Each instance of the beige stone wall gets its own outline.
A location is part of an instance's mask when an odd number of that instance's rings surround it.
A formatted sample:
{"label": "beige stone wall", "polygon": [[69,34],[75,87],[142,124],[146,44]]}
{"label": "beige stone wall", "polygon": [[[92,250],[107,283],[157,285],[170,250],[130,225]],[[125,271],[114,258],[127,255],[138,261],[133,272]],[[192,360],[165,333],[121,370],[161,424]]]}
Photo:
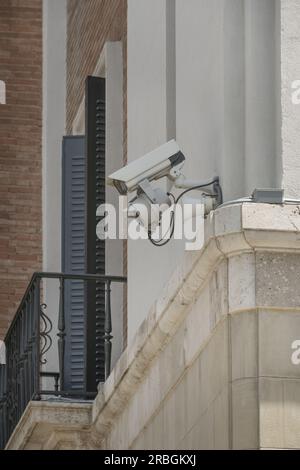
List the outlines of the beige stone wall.
{"label": "beige stone wall", "polygon": [[[201,352],[192,362],[186,371],[182,370],[183,361],[179,359],[183,352],[184,326],[163,354],[159,366],[158,383],[151,385],[151,394],[156,385],[162,394],[163,398],[157,410],[134,440],[129,447],[135,449],[228,449],[230,445],[229,392],[228,381],[228,322],[225,320],[220,323],[208,343]],[[199,328],[199,322],[194,322],[190,318],[188,322],[195,327],[194,335],[201,334]],[[108,442],[109,448],[113,448],[117,439],[114,431]],[[199,316],[199,307],[192,312],[193,317]],[[167,381],[172,388],[167,391],[163,389]],[[134,397],[135,406],[138,398]],[[128,416],[128,423],[132,417]]]}
{"label": "beige stone wall", "polygon": [[[227,261],[223,261],[212,273],[204,288],[197,296],[186,317],[164,350],[157,356],[145,378],[125,410],[114,424],[112,431],[104,445],[105,448],[161,449],[216,448],[229,448],[228,341]],[[128,431],[124,433],[124,426],[128,426]]]}
{"label": "beige stone wall", "polygon": [[300,367],[291,363],[292,342],[300,336],[300,298],[297,287],[300,280],[300,253],[261,252],[240,254],[221,261],[196,299],[183,322],[164,350],[158,356],[128,405],[114,424],[110,433],[103,446],[109,449],[223,449],[300,448]]}
{"label": "beige stone wall", "polygon": [[[118,419],[113,421],[110,431],[101,445],[109,449],[215,449],[300,448],[300,366],[294,365],[291,360],[293,340],[300,338],[300,262],[299,243],[295,244],[296,230],[299,226],[299,213],[296,207],[249,206],[243,212],[241,221],[238,207],[223,209],[216,215],[213,226],[214,233],[219,235],[218,248],[225,257],[213,253],[217,263],[210,267],[204,251],[199,262],[200,275],[192,280],[187,279],[187,284],[197,291],[185,316],[181,314],[182,323],[170,338],[164,350],[158,352],[148,371]],[[169,295],[176,306],[171,285],[178,277],[178,271],[171,281]],[[186,297],[192,294],[187,288],[181,296],[182,303],[188,303]],[[284,242],[283,230],[288,225],[290,229]],[[239,238],[238,231],[244,224],[245,228]],[[196,279],[200,286],[198,292],[194,284]],[[160,311],[160,300],[155,311]],[[210,263],[213,254],[207,254]],[[207,235],[212,230],[207,226]]]}

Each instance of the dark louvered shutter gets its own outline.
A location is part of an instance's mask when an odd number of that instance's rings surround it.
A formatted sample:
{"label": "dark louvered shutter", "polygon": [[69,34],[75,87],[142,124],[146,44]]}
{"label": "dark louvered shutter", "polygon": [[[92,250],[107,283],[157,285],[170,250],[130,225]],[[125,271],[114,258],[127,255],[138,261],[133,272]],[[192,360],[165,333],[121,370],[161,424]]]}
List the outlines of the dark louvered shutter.
{"label": "dark louvered shutter", "polygon": [[[86,220],[85,215],[86,206],[85,173],[85,138],[80,136],[68,136],[63,138],[62,192],[62,205],[63,209],[62,218],[62,272],[82,274],[86,272],[85,235],[86,237],[85,224]],[[65,311],[66,327],[65,368],[65,389],[80,391],[85,389],[85,376],[86,358],[85,354],[86,314],[85,289],[84,282],[79,280],[67,280],[65,284]]]}
{"label": "dark louvered shutter", "polygon": [[[86,161],[86,188],[87,192],[86,201],[87,206],[86,243],[86,251],[87,273],[105,275],[105,242],[97,239],[96,234],[96,226],[99,220],[96,216],[96,208],[105,202],[105,79],[91,76],[86,79]],[[104,340],[103,342],[105,311],[105,286],[103,282],[98,281],[87,284],[87,302],[88,306],[87,325],[87,391],[95,391],[98,383],[104,380]]]}

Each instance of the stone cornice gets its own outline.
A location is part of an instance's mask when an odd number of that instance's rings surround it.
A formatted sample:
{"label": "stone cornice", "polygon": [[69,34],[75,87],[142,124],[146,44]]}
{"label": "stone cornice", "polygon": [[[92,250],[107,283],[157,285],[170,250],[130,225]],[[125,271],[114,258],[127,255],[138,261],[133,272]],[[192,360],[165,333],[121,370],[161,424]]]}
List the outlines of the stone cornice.
{"label": "stone cornice", "polygon": [[91,417],[92,405],[88,403],[75,403],[40,401],[31,401],[28,405],[14,431],[5,449],[22,449],[31,438],[36,426],[42,424],[47,425],[50,435],[53,430],[61,427],[70,431],[83,431],[91,426]]}

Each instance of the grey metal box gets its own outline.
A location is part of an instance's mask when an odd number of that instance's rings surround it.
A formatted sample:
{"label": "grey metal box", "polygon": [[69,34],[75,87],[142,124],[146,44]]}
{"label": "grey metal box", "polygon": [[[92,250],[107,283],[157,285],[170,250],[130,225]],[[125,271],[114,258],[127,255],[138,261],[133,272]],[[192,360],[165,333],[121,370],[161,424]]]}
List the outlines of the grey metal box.
{"label": "grey metal box", "polygon": [[252,195],[253,201],[259,203],[281,204],[284,202],[284,190],[282,189],[255,189]]}

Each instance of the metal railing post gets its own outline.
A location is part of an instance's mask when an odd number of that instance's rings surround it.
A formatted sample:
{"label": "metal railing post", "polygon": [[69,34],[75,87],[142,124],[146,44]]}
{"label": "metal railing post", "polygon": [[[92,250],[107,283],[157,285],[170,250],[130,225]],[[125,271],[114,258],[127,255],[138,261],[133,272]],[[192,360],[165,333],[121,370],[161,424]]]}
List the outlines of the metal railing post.
{"label": "metal railing post", "polygon": [[65,344],[65,335],[66,337],[65,328],[65,321],[64,298],[64,278],[60,276],[59,280],[60,284],[59,290],[60,289],[59,307],[58,322],[58,334],[57,332],[58,340],[58,352],[59,366],[60,386],[60,390],[64,390],[64,366]]}
{"label": "metal railing post", "polygon": [[34,284],[34,320],[35,326],[34,331],[35,353],[34,376],[35,374],[34,381],[35,383],[34,398],[38,400],[40,399],[40,284],[41,280],[40,277],[37,277]]}

